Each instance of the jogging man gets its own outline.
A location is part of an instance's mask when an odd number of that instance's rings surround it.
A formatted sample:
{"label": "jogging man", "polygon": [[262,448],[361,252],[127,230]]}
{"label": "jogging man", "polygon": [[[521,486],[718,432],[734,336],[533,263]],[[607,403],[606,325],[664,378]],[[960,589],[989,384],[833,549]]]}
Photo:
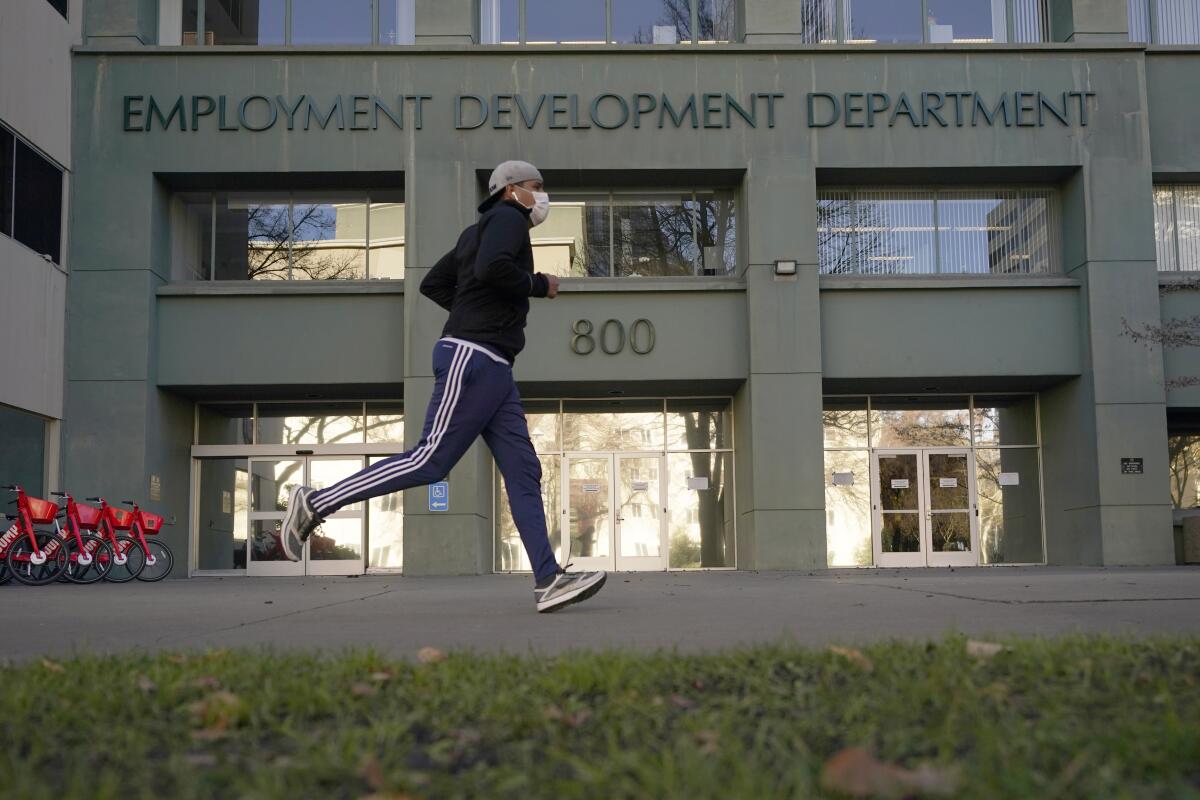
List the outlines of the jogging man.
{"label": "jogging man", "polygon": [[282,548],[289,559],[299,561],[304,543],[328,515],[349,504],[443,480],[479,435],[483,436],[504,478],[513,517],[534,571],[536,611],[552,612],[595,595],[607,579],[604,571],[573,573],[560,568],[550,547],[541,495],[541,467],[530,439],[526,420],[511,369],[525,343],[524,331],[530,298],[555,298],[559,283],[557,276],[534,272],[529,229],[546,220],[550,204],[539,170],[524,161],[505,161],[493,171],[479,221],[462,232],[454,249],[440,259],[421,283],[421,292],[451,313],[433,352],[434,386],[421,438],[415,449],[384,460],[322,490],[299,486],[292,489],[281,533]]}

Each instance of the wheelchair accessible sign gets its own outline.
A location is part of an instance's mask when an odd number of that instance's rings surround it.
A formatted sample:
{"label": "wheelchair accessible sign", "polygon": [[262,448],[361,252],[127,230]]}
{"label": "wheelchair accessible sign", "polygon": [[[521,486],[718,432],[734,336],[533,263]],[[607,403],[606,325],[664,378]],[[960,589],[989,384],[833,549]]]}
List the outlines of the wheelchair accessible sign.
{"label": "wheelchair accessible sign", "polygon": [[449,505],[449,487],[446,481],[433,483],[428,485],[428,510],[431,512],[443,512],[448,511]]}

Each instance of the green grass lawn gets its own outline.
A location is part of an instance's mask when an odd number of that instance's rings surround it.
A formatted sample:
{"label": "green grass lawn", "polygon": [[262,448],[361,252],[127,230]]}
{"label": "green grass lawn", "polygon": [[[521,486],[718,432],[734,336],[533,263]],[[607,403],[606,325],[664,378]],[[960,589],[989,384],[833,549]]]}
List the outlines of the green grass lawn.
{"label": "green grass lawn", "polygon": [[0,667],[0,795],[8,797],[461,797],[698,798],[839,797],[822,768],[843,748],[862,747],[883,762],[882,778],[851,762],[850,780],[878,780],[873,797],[928,793],[970,798],[1200,798],[1200,639],[1077,638],[1009,641],[1010,648],[992,656],[969,654],[966,639],[949,638],[929,645],[892,643],[839,652],[781,645],[705,655],[578,654],[548,659],[457,654],[429,663],[391,659],[367,652],[301,656],[240,651],[45,660]]}

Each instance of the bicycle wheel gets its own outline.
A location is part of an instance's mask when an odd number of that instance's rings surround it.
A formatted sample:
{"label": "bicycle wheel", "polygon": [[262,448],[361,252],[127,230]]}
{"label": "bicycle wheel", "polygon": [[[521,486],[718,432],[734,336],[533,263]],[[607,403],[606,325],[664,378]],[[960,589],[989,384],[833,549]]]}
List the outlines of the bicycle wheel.
{"label": "bicycle wheel", "polygon": [[137,541],[132,537],[123,535],[116,537],[112,567],[105,573],[104,580],[117,583],[125,583],[134,579],[142,572],[146,561],[144,552]]}
{"label": "bicycle wheel", "polygon": [[157,539],[147,538],[147,547],[150,552],[150,558],[146,560],[145,567],[137,576],[138,580],[149,582],[157,582],[166,577],[171,571],[173,564],[173,554],[169,547]]}
{"label": "bicycle wheel", "polygon": [[86,552],[81,553],[77,542],[72,538],[68,552],[68,562],[64,573],[70,582],[82,584],[91,584],[103,579],[113,564],[112,546],[96,534],[82,534],[81,538]]}
{"label": "bicycle wheel", "polygon": [[[22,536],[10,546],[8,553],[9,569],[13,577],[22,584],[35,586],[48,584],[56,580],[66,566],[68,554],[65,544],[56,534],[43,531],[35,531],[37,546],[44,559],[41,563],[35,563],[35,556],[32,544],[27,534]],[[52,552],[47,551],[53,545]]]}

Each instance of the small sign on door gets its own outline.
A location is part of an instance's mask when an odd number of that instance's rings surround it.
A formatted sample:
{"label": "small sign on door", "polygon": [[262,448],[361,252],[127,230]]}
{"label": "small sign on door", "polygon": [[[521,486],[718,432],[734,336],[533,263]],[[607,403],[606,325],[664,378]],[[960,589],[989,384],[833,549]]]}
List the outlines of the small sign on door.
{"label": "small sign on door", "polygon": [[958,488],[958,479],[954,477],[947,478],[943,477],[939,479],[939,488],[948,489]]}
{"label": "small sign on door", "polygon": [[649,491],[649,481],[632,481],[631,486],[631,491]]}
{"label": "small sign on door", "polygon": [[588,484],[583,484],[582,489],[584,493],[599,493],[601,489],[600,484],[590,483]]}
{"label": "small sign on door", "polygon": [[709,476],[695,476],[693,477],[688,477],[687,482],[688,489],[694,491],[701,491],[709,489]]}
{"label": "small sign on door", "polygon": [[892,490],[901,489],[906,489],[910,488],[910,483],[909,479],[891,479],[890,486]]}

